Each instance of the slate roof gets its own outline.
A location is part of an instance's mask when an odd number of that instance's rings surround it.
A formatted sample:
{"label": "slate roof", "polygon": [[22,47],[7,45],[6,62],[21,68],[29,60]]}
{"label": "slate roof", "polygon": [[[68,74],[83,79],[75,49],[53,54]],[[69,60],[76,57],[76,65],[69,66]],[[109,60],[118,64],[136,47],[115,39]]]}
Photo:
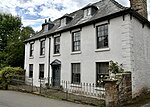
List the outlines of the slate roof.
{"label": "slate roof", "polygon": [[72,17],[72,19],[66,26],[60,27],[60,18],[53,21],[54,26],[53,27],[53,28],[49,30],[50,31],[44,33],[42,30],[35,35],[24,41],[27,42],[38,39],[48,36],[56,34],[69,30],[76,28],[81,28],[79,27],[90,25],[88,24],[93,24],[99,21],[106,20],[106,18],[111,18],[112,15],[116,17],[115,15],[118,15],[123,12],[130,10],[132,8],[126,7],[125,7],[120,4],[114,0],[100,0],[100,1],[93,4],[89,4],[93,6],[94,6],[98,8],[97,12],[91,17],[84,19],[86,18],[83,18],[84,13],[83,12],[83,8],[84,8],[90,5],[88,5],[72,13],[66,15]]}

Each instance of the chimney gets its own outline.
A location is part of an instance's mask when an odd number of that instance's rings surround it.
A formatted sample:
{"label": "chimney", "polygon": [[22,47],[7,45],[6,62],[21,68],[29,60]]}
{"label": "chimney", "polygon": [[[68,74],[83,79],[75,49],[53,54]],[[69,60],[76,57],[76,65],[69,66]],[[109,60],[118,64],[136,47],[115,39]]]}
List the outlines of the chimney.
{"label": "chimney", "polygon": [[147,19],[148,18],[147,7],[147,0],[130,0],[130,4],[132,8],[133,9],[139,13],[141,15]]}
{"label": "chimney", "polygon": [[45,23],[47,23],[47,19],[45,19]]}

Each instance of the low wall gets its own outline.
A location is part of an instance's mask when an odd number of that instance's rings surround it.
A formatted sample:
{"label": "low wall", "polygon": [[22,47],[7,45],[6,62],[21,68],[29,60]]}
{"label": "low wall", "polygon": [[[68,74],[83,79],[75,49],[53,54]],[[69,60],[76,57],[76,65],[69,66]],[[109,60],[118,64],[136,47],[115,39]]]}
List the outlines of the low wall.
{"label": "low wall", "polygon": [[120,106],[127,102],[127,101],[132,99],[132,90],[131,73],[129,72],[127,73],[122,73],[116,74],[116,75],[115,79],[108,79],[104,80],[105,84],[105,89],[106,97],[105,101],[106,99],[106,107],[113,107]]}

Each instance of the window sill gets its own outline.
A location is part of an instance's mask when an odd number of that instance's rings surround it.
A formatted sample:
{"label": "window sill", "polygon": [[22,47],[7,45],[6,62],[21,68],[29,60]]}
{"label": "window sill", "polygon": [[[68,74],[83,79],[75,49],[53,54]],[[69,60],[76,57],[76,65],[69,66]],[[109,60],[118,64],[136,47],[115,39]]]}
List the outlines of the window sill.
{"label": "window sill", "polygon": [[70,87],[81,88],[83,87],[79,84],[74,84],[72,83]]}
{"label": "window sill", "polygon": [[71,55],[77,54],[81,54],[83,52],[79,51],[74,51],[76,52],[71,52]]}
{"label": "window sill", "polygon": [[53,54],[54,58],[56,56],[60,56],[62,54],[59,53],[57,54]]}
{"label": "window sill", "polygon": [[99,52],[106,51],[110,51],[110,48],[102,48],[100,49],[96,49],[95,52]]}
{"label": "window sill", "polygon": [[41,55],[41,56],[38,57],[40,58],[45,58],[45,55]]}
{"label": "window sill", "polygon": [[35,57],[31,56],[30,55],[29,59],[33,59]]}

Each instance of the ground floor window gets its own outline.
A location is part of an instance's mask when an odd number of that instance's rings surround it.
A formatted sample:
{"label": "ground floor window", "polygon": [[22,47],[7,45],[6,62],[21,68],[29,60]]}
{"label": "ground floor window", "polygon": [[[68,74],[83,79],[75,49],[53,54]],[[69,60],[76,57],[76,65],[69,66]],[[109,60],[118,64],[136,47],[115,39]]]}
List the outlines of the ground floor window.
{"label": "ground floor window", "polygon": [[109,66],[109,62],[97,62],[96,65],[96,86],[100,86],[101,84],[102,79],[104,79],[106,75],[109,75],[109,69],[108,71]]}
{"label": "ground floor window", "polygon": [[39,64],[39,80],[40,78],[43,79],[44,77],[44,64]]}
{"label": "ground floor window", "polygon": [[71,83],[76,84],[80,84],[80,80],[81,82],[80,78],[81,74],[80,73],[80,63],[73,63],[71,64],[72,72],[72,78]]}
{"label": "ground floor window", "polygon": [[29,64],[29,78],[32,78],[33,76],[33,64]]}

